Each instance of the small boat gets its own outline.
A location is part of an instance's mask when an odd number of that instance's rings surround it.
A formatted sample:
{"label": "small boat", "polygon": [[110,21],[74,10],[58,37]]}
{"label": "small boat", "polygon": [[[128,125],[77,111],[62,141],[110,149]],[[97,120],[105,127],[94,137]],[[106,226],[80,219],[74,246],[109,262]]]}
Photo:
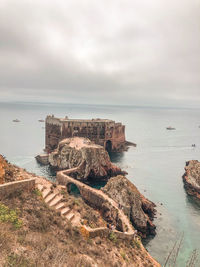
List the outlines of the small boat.
{"label": "small boat", "polygon": [[37,120],[40,122],[44,122],[44,120],[42,119]]}
{"label": "small boat", "polygon": [[20,120],[16,119],[14,119],[13,122],[20,122]]}
{"label": "small boat", "polygon": [[167,130],[175,130],[175,128],[170,126],[166,127]]}

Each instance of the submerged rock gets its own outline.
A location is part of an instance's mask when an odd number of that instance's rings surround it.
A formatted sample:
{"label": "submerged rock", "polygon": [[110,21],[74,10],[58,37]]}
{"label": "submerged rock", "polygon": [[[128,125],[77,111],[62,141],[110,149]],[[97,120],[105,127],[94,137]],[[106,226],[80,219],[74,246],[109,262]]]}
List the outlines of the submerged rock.
{"label": "submerged rock", "polygon": [[121,175],[116,176],[118,177],[114,177],[109,180],[105,187],[101,190],[118,203],[120,208],[125,212],[130,219],[135,228],[141,233],[143,237],[145,237],[150,234],[155,234],[155,225],[152,223],[153,217],[156,211],[155,208],[155,204],[144,197],[132,183],[125,177]]}
{"label": "submerged rock", "polygon": [[53,152],[49,154],[49,162],[51,166],[55,168],[60,170],[67,169],[72,169],[69,176],[79,179],[97,179],[108,178],[122,173],[120,168],[111,163],[109,156],[106,150],[102,146],[92,143],[89,139],[85,138],[77,137],[69,138],[62,140],[59,144],[57,149]]}
{"label": "submerged rock", "polygon": [[200,200],[200,162],[197,160],[193,160],[186,162],[185,172],[183,176],[183,178],[184,186],[188,195],[194,196],[196,198]]}

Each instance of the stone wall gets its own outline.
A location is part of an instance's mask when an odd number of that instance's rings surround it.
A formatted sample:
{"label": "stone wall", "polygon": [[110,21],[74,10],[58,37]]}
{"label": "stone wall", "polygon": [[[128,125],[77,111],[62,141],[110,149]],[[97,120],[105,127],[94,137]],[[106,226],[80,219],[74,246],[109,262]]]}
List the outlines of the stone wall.
{"label": "stone wall", "polygon": [[135,232],[131,234],[121,232],[116,230],[112,230],[108,228],[104,227],[95,228],[93,229],[86,226],[81,226],[84,227],[86,231],[87,231],[90,238],[95,238],[93,237],[99,236],[103,238],[104,237],[108,238],[111,233],[114,233],[116,237],[116,238],[126,240],[131,240],[135,238],[136,236],[136,232]]}
{"label": "stone wall", "polygon": [[103,216],[106,221],[116,226],[116,229],[122,232],[126,232],[128,231],[132,232],[133,229],[128,218],[126,217],[118,207],[117,203],[116,203],[110,198],[100,190],[95,189],[69,176],[70,170],[65,170],[67,171],[63,171],[57,172],[57,182],[60,184],[68,187],[69,184],[75,184],[78,188],[83,199],[93,207],[97,209],[101,210]]}
{"label": "stone wall", "polygon": [[88,120],[74,120],[66,118],[62,119],[56,118],[52,115],[46,117],[46,125],[45,144],[45,148],[46,152],[50,152],[55,149],[60,141],[64,139],[76,136],[89,138],[89,139],[97,144],[104,146],[107,150],[114,151],[118,151],[122,149],[126,142],[125,137],[125,126],[120,123],[115,123],[115,121],[109,120],[96,119]]}
{"label": "stone wall", "polygon": [[12,194],[16,192],[17,191],[28,191],[32,190],[35,186],[35,178],[30,178],[32,179],[29,179],[17,181],[12,182],[3,184],[0,185],[0,200],[7,197]]}

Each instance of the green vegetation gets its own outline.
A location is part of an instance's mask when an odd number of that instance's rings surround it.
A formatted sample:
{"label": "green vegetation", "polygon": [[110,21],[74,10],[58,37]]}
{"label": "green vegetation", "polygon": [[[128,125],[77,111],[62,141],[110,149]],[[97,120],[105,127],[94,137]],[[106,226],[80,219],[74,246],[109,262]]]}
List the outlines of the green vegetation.
{"label": "green vegetation", "polygon": [[38,196],[42,196],[42,192],[38,189],[37,188],[33,190],[33,193],[37,195]]}
{"label": "green vegetation", "polygon": [[109,239],[110,240],[115,243],[116,243],[117,239],[117,238],[114,232],[111,232],[108,237]]}
{"label": "green vegetation", "polygon": [[35,265],[32,263],[27,259],[20,255],[13,253],[12,253],[8,256],[7,261],[7,263],[3,266],[8,267],[6,266],[13,267],[17,267],[15,266],[22,267],[31,267]]}
{"label": "green vegetation", "polygon": [[141,243],[140,239],[136,239],[131,241],[131,246],[134,248],[140,249],[141,247]]}
{"label": "green vegetation", "polygon": [[74,203],[72,204],[79,206],[80,204],[78,199],[74,199]]}
{"label": "green vegetation", "polygon": [[124,260],[127,260],[127,258],[125,253],[122,249],[120,252],[120,254]]}
{"label": "green vegetation", "polygon": [[17,210],[11,209],[10,209],[6,206],[5,205],[0,203],[0,222],[8,222],[12,223],[13,226],[17,229],[21,227],[22,225],[22,219],[21,221],[18,217],[18,213]]}

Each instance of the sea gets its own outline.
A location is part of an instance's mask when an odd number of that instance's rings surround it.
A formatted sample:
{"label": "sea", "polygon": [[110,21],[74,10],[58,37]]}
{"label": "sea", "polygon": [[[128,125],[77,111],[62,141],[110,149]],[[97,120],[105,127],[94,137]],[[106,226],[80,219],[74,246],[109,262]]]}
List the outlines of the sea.
{"label": "sea", "polygon": [[[98,118],[106,118],[121,122],[126,126],[126,139],[137,144],[137,147],[130,147],[128,151],[121,153],[116,153],[111,155],[112,161],[124,170],[128,172],[127,176],[130,181],[135,184],[142,194],[156,204],[157,213],[154,222],[157,228],[155,237],[150,238],[144,242],[146,248],[152,256],[162,264],[164,264],[166,258],[172,249],[176,241],[183,237],[183,239],[179,253],[176,266],[180,267],[185,266],[194,249],[200,254],[200,205],[187,195],[184,188],[182,178],[186,161],[194,159],[199,161],[200,157],[200,109],[168,108],[145,107],[139,106],[121,106],[70,104],[42,103],[0,103],[0,154],[4,155],[8,161],[37,174],[42,175],[51,180],[55,180],[55,175],[50,171],[48,167],[39,165],[35,160],[35,156],[43,151],[45,139],[45,123],[37,120],[44,119],[49,114],[53,114],[57,117],[64,117],[85,119]],[[165,130],[169,126],[175,127],[175,130]],[[19,119],[21,122],[13,122],[14,119]],[[192,147],[194,143],[196,147]]]}

